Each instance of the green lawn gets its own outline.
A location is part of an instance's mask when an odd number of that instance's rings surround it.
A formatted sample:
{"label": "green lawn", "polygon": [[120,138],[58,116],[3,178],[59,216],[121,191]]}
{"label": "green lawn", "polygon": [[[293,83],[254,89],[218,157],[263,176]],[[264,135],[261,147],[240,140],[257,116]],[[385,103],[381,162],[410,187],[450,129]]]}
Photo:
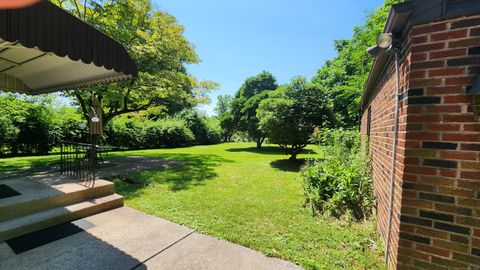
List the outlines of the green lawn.
{"label": "green lawn", "polygon": [[22,157],[10,158],[0,159],[0,172],[5,171],[23,169],[34,169],[38,167],[41,167],[54,164],[59,163],[60,155],[48,155],[46,156],[40,156]]}
{"label": "green lawn", "polygon": [[[302,206],[303,200],[301,182],[299,178],[299,164],[291,164],[276,146],[268,146],[262,151],[256,150],[253,143],[227,143],[218,145],[170,149],[134,151],[114,153],[110,157],[120,157],[132,155],[181,160],[181,164],[163,169],[130,174],[128,177],[145,183],[131,184],[117,180],[117,192],[125,196],[127,205],[145,212],[194,228],[201,232],[225,239],[262,252],[268,255],[290,260],[308,269],[383,269],[381,258],[382,249],[378,244],[374,222],[368,222],[349,225],[345,222],[323,217],[313,217],[309,211]],[[30,159],[34,162],[40,162],[38,158],[0,159],[0,170],[28,165]],[[311,146],[299,158],[319,157],[318,148]],[[43,157],[42,161],[51,162],[59,157]]]}

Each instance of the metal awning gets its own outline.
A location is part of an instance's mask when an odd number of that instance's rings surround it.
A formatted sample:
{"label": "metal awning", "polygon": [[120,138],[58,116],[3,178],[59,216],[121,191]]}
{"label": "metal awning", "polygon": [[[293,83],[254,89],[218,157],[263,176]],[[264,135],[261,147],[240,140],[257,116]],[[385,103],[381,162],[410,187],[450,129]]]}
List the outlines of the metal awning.
{"label": "metal awning", "polygon": [[59,7],[47,1],[42,1],[31,6],[20,9],[0,10],[0,90],[14,92],[20,92],[30,94],[37,94],[86,87],[101,83],[107,83],[129,79],[133,79],[137,74],[137,67],[122,45]]}

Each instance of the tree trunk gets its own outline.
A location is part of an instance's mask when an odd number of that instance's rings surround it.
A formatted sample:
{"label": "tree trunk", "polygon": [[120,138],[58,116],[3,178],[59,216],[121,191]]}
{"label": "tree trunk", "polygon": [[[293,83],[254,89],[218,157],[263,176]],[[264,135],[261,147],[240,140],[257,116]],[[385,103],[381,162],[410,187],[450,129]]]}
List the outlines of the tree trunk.
{"label": "tree trunk", "polygon": [[289,159],[291,161],[296,161],[297,159],[297,154],[299,153],[295,152],[290,153],[290,155],[291,155]]}
{"label": "tree trunk", "polygon": [[261,149],[263,143],[265,138],[261,137],[262,138],[258,138],[256,141],[256,147],[257,149]]}

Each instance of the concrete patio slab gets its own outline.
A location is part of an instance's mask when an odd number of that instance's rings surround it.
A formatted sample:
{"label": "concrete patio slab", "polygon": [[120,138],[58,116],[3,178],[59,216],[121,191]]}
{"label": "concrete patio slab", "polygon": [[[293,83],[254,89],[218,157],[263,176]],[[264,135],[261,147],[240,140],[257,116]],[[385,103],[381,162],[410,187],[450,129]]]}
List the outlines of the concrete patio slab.
{"label": "concrete patio slab", "polygon": [[282,260],[269,258],[255,251],[224,241],[196,233],[191,229],[135,210],[127,207],[123,207],[96,215],[75,221],[74,224],[81,227],[84,231],[19,254],[14,254],[5,243],[0,243],[0,269],[43,269],[47,270],[62,269],[205,269],[300,269],[293,264]]}
{"label": "concrete patio slab", "polygon": [[258,252],[223,240],[219,240],[210,236],[197,233],[193,233],[184,239],[162,253],[141,265],[136,270],[154,269],[155,270],[172,269],[185,270],[189,269],[214,270],[234,269],[237,270],[263,269],[302,269],[290,262],[274,258],[269,258]]}

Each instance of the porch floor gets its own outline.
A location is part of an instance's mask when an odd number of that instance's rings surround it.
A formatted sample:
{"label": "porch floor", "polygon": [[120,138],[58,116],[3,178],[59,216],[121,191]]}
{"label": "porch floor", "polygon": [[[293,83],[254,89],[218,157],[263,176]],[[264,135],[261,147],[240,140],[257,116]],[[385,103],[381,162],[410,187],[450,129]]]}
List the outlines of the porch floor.
{"label": "porch floor", "polygon": [[90,182],[88,186],[77,184],[78,180],[65,176],[53,173],[39,173],[31,176],[24,176],[0,180],[3,190],[8,190],[7,197],[0,198],[0,242],[67,222],[78,219],[123,206],[123,197],[114,193],[114,184],[108,181],[98,179],[93,187]]}
{"label": "porch floor", "polygon": [[191,229],[138,211],[127,207],[122,207],[71,222],[84,231],[82,231],[16,255],[6,242],[0,243],[0,269],[131,269],[301,269],[289,262],[273,258],[269,258],[258,252],[231,243],[198,233]]}
{"label": "porch floor", "polygon": [[[76,184],[79,181],[68,176],[64,176],[56,173],[43,173],[41,174],[36,174],[32,176],[24,176],[0,180],[0,184],[6,185],[20,193],[20,195],[6,198],[0,200],[0,208],[21,203],[35,201],[40,199],[47,198],[67,193],[75,192],[88,189],[88,187]],[[104,185],[104,181],[103,180],[96,184]]]}

